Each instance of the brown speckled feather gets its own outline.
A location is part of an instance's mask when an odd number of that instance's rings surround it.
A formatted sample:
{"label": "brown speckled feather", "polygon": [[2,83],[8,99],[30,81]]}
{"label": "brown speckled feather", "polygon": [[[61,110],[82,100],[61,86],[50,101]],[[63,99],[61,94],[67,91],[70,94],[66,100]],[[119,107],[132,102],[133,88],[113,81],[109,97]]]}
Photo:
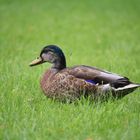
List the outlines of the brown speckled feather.
{"label": "brown speckled feather", "polygon": [[71,76],[68,69],[67,69],[58,72],[54,69],[49,69],[51,70],[47,70],[45,74],[43,76],[41,80],[41,86],[45,94],[49,97],[58,99],[62,101],[64,101],[66,99],[72,101],[78,98],[82,95],[86,96],[89,93],[94,93],[97,89],[96,85],[94,85],[85,81],[84,79],[77,78],[72,75]]}

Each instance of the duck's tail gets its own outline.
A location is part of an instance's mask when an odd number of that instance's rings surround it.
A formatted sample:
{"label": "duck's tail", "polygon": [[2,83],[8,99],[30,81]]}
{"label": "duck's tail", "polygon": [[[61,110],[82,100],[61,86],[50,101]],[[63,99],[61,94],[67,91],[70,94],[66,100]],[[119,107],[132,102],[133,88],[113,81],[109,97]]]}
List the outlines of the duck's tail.
{"label": "duck's tail", "polygon": [[127,85],[126,86],[115,89],[117,91],[129,89],[134,89],[140,87],[140,84],[132,83],[131,83]]}
{"label": "duck's tail", "polygon": [[117,88],[113,88],[114,94],[116,97],[122,97],[132,92],[139,87],[140,87],[140,84],[135,83],[131,83],[127,85],[126,86]]}
{"label": "duck's tail", "polygon": [[111,95],[116,98],[121,98],[128,94],[132,92],[139,87],[140,87],[140,84],[138,84],[130,82],[130,83],[124,86],[118,87],[117,88],[112,86],[111,84],[107,84],[99,86],[98,87],[98,93],[102,93],[100,95],[104,97],[105,96],[109,97],[108,96],[111,94],[109,93],[113,93]]}

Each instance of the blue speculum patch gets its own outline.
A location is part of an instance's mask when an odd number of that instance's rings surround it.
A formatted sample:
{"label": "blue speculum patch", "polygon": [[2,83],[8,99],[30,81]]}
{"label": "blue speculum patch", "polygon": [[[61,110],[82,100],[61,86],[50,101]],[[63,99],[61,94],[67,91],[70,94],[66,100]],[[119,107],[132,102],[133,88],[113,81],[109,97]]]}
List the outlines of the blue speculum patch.
{"label": "blue speculum patch", "polygon": [[94,84],[94,85],[97,84],[95,81],[91,80],[84,80],[87,82]]}

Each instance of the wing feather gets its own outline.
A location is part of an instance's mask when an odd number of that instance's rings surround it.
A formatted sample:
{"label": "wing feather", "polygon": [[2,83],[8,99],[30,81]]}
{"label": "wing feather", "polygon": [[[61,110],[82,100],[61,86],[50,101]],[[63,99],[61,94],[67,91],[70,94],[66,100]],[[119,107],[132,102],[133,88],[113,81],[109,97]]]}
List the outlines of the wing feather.
{"label": "wing feather", "polygon": [[87,80],[92,80],[96,82],[96,83],[103,84],[110,83],[116,81],[116,80],[124,78],[124,77],[121,76],[117,74],[113,73],[103,70],[99,69],[95,67],[93,67],[81,65],[82,66],[77,66],[70,68],[67,69],[68,72],[69,70],[69,74],[75,76],[75,77]]}

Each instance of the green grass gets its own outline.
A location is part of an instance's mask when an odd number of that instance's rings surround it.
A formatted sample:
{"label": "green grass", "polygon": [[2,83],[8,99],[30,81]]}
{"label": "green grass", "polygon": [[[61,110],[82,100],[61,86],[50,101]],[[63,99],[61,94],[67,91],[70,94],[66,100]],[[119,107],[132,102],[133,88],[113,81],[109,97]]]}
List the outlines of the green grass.
{"label": "green grass", "polygon": [[67,64],[70,66],[84,64],[98,67],[124,75],[136,82],[140,82],[140,43],[139,39],[140,35],[140,20],[139,16],[140,10],[140,0],[86,0],[73,0],[69,1],[63,0],[58,1],[56,0],[33,0],[0,0],[0,83],[0,139],[3,140],[53,140],[57,139],[62,140],[139,140],[140,136],[140,91],[138,90],[120,100],[96,104],[94,103],[89,103],[88,100],[83,99],[76,104],[64,104],[50,100],[42,94],[39,85],[40,76],[50,65],[46,64],[31,68],[28,65],[34,58],[38,56],[43,46],[50,44],[57,44],[63,49],[67,58]]}

